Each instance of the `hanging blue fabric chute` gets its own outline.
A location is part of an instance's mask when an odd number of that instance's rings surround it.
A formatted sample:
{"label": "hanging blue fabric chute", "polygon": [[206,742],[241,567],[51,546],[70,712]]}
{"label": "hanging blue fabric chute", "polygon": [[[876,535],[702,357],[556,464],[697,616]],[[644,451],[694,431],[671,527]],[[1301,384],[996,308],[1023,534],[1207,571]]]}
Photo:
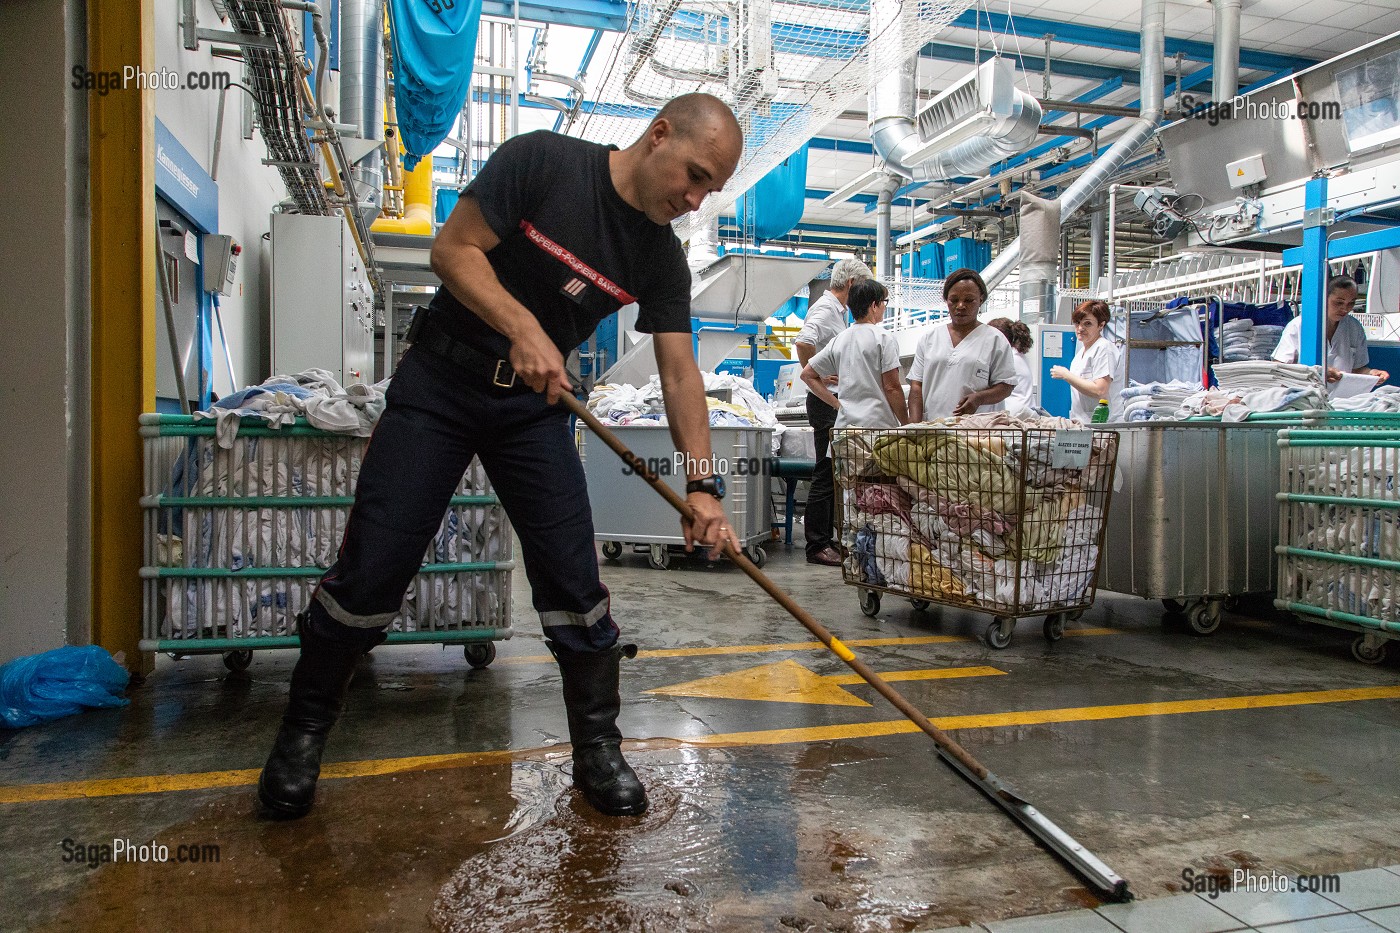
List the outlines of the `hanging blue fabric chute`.
{"label": "hanging blue fabric chute", "polygon": [[740,198],[735,211],[746,229],[752,228],[756,241],[772,240],[787,235],[800,221],[804,211],[807,173],[808,147],[805,143],[801,148],[771,170]]}
{"label": "hanging blue fabric chute", "polygon": [[395,105],[400,135],[407,154],[404,159],[405,171],[412,171],[420,158],[429,154],[451,132],[469,91],[481,12],[481,0],[390,0],[394,63]]}

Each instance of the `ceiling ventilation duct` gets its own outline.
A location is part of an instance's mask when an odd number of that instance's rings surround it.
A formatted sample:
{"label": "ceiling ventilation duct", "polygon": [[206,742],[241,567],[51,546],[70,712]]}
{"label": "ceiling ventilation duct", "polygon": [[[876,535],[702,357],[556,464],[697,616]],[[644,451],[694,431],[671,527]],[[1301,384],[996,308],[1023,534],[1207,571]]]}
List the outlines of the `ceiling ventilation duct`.
{"label": "ceiling ventilation duct", "polygon": [[[890,169],[913,181],[935,181],[982,173],[992,164],[1026,150],[1035,141],[1042,114],[1039,102],[1015,86],[1014,70],[1004,59],[993,58],[927,104],[919,113],[916,122],[905,116],[888,115],[872,106],[871,138],[877,150],[885,159]],[[909,73],[910,92],[900,98],[912,100],[912,69]],[[903,80],[906,72],[902,70],[890,80]]]}
{"label": "ceiling ventilation duct", "polygon": [[[992,58],[923,107],[914,120],[915,60],[911,57],[892,73],[886,74],[872,61],[872,82],[869,100],[871,142],[891,170],[913,181],[935,181],[982,172],[993,163],[1026,150],[1035,140],[1042,113],[1039,103],[1029,94],[1015,87],[1015,71],[1005,59]],[[909,13],[899,0],[872,0],[870,35],[900,34],[908,27]]]}

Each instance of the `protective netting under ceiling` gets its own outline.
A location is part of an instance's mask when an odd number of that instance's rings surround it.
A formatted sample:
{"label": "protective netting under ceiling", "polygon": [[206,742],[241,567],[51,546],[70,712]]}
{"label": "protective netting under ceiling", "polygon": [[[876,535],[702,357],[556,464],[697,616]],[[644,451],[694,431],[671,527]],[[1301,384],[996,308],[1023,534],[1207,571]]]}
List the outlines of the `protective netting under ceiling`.
{"label": "protective netting under ceiling", "polygon": [[643,0],[635,5],[626,39],[617,45],[591,112],[572,128],[571,134],[624,148],[638,138],[661,104],[686,92],[705,91],[726,100],[739,116],[745,132],[745,152],[736,172],[722,191],[707,198],[701,209],[676,221],[677,232],[684,241],[696,227],[719,216],[764,175],[843,112],[862,99],[872,84],[911,57],[972,4],[972,0],[907,0],[890,3],[889,23],[872,36],[867,0],[739,0],[735,2],[685,2],[681,0]]}

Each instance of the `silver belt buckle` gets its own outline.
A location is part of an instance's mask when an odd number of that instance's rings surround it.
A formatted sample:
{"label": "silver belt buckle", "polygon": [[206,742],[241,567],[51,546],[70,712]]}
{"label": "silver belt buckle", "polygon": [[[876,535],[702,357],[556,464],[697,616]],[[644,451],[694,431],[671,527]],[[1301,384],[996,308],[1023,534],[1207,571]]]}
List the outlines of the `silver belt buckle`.
{"label": "silver belt buckle", "polygon": [[[508,361],[504,360],[498,360],[493,377],[493,385],[503,388],[513,388],[516,380],[516,375],[512,368],[510,370]],[[503,367],[509,368],[509,380],[503,382],[501,372]]]}

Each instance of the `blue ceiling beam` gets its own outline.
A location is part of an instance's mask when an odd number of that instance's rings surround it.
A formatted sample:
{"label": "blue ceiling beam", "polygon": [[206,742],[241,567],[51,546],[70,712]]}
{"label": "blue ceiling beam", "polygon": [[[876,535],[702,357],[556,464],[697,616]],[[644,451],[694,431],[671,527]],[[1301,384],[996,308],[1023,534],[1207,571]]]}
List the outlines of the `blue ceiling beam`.
{"label": "blue ceiling beam", "polygon": [[[847,197],[847,201],[867,205],[866,212],[870,212],[878,201],[878,195],[870,193],[860,193]],[[807,188],[805,192],[805,200],[823,200],[832,194],[831,190]],[[910,207],[917,207],[927,203],[928,199],[915,199],[897,196],[893,203],[897,206]]]}
{"label": "blue ceiling beam", "polygon": [[[955,18],[950,25],[957,28],[988,31],[1003,35],[1017,35],[1029,38],[1052,34],[1058,43],[1113,50],[1137,54],[1141,49],[1141,32],[1105,28],[1027,16],[1009,17],[1003,14],[982,10],[969,10]],[[1317,59],[1240,48],[1239,67],[1274,72],[1286,70],[1297,71],[1319,63]],[[1194,40],[1175,39],[1169,36],[1165,40],[1165,55],[1170,58],[1181,52],[1186,59],[1206,63],[1213,61],[1214,49],[1211,43]]]}
{"label": "blue ceiling beam", "polygon": [[[793,230],[801,230],[836,235],[860,236],[864,237],[873,236],[876,231],[872,228],[811,223],[801,223]],[[722,215],[719,220],[722,227],[727,226],[739,230],[741,226],[736,218],[731,215]]]}
{"label": "blue ceiling beam", "polygon": [[[626,31],[629,11],[628,3],[615,0],[552,0],[547,4],[537,0],[519,0],[519,14],[521,19],[535,22],[573,26],[617,32]],[[513,18],[515,10],[514,0],[482,0],[481,14],[508,19]]]}
{"label": "blue ceiling beam", "polygon": [[809,148],[832,151],[847,152],[866,155],[872,155],[875,151],[872,144],[857,140],[819,137],[815,137],[809,141]]}
{"label": "blue ceiling beam", "polygon": [[[1088,80],[1104,81],[1119,79],[1126,85],[1138,85],[1141,77],[1137,71],[1071,61],[1051,57],[1050,68],[1052,75]],[[994,57],[991,49],[975,50],[969,47],[939,43],[927,43],[920,51],[920,56],[931,60],[977,64]],[[1044,73],[1045,58],[1033,56],[1016,56],[1016,60],[1026,74]]]}
{"label": "blue ceiling beam", "polygon": [[[1074,103],[1092,103],[1122,88],[1124,83],[1121,78],[1115,77],[1104,82],[1073,99]],[[1070,116],[1069,112],[1061,111],[1051,111],[1042,115],[1042,124],[1050,124],[1057,120]]]}

